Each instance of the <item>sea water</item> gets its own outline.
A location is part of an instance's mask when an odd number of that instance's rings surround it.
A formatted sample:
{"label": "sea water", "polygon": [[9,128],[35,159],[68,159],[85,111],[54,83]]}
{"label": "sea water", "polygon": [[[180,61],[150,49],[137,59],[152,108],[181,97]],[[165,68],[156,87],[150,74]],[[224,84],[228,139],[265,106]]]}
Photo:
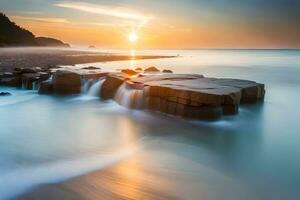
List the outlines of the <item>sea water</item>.
{"label": "sea water", "polygon": [[170,69],[177,73],[196,73],[211,77],[219,77],[248,79],[264,83],[266,87],[265,102],[254,105],[241,106],[239,114],[235,116],[228,116],[214,122],[182,119],[153,112],[129,110],[112,101],[104,101],[94,95],[101,86],[101,80],[94,85],[85,88],[80,96],[62,97],[38,95],[36,91],[16,89],[7,87],[0,87],[0,91],[11,92],[11,96],[0,97],[0,199],[8,199],[27,191],[41,184],[56,183],[97,170],[115,165],[136,155],[143,155],[139,162],[150,170],[159,171],[160,176],[154,178],[158,180],[171,180],[165,183],[165,190],[173,196],[184,199],[300,199],[300,193],[300,121],[299,117],[300,87],[300,51],[296,50],[171,50],[167,51],[153,51],[133,52],[137,54],[179,55],[178,57],[166,59],[97,63],[74,66],[79,68],[90,65],[98,66],[105,70],[113,71],[122,68],[130,68],[150,66],[156,66],[162,69]]}

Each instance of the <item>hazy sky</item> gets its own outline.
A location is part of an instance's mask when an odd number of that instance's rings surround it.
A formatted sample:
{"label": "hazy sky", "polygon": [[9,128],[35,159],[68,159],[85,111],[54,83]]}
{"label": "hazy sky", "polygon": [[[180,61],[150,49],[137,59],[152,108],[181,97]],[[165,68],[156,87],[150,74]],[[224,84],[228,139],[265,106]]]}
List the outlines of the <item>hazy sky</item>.
{"label": "hazy sky", "polygon": [[71,1],[43,0],[0,0],[0,10],[6,14],[18,24],[30,30],[38,36],[45,36],[56,37],[72,44],[85,45],[95,45],[100,47],[123,48],[130,48],[134,45],[128,41],[128,34],[133,31],[137,32],[139,39],[135,46],[139,48],[291,48],[300,47],[300,0],[146,0],[75,0]]}

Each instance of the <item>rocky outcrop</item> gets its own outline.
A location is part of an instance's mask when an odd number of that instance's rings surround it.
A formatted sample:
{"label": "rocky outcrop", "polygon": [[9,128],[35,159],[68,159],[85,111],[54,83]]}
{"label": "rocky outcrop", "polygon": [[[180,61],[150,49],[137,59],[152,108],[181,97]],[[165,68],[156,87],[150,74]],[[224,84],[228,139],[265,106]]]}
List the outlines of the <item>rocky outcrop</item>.
{"label": "rocky outcrop", "polygon": [[139,73],[131,69],[124,69],[122,70],[121,71],[121,72],[131,76],[136,75]]}
{"label": "rocky outcrop", "polygon": [[90,70],[97,70],[101,69],[101,68],[93,66],[87,66],[89,67],[84,67],[81,69]]}
{"label": "rocky outcrop", "polygon": [[53,84],[51,80],[49,80],[41,82],[39,88],[38,93],[41,94],[50,94],[54,93],[53,88]]}
{"label": "rocky outcrop", "polygon": [[0,92],[0,96],[10,96],[11,94],[12,93],[6,92]]}
{"label": "rocky outcrop", "polygon": [[237,114],[240,103],[255,103],[264,98],[265,90],[264,85],[251,81],[232,79],[226,79],[206,78],[201,75],[173,74],[153,75],[147,75],[143,77],[138,77],[132,78],[119,73],[109,74],[104,84],[101,95],[105,98],[113,98],[117,94],[116,100],[122,104],[122,97],[130,98],[125,102],[130,102],[127,106],[133,108],[154,110],[173,115],[191,118],[210,119],[215,119],[225,115]]}
{"label": "rocky outcrop", "polygon": [[146,72],[159,72],[159,69],[153,66],[151,67],[149,67],[144,70]]}
{"label": "rocky outcrop", "polygon": [[117,73],[111,73],[106,76],[106,80],[104,82],[102,86],[102,89],[100,95],[103,99],[110,99],[114,97],[118,89],[125,81],[130,79],[130,76],[126,75],[127,74]]}
{"label": "rocky outcrop", "polygon": [[79,94],[81,89],[81,78],[80,74],[75,72],[64,70],[59,70],[55,72],[53,76],[53,89],[54,93],[61,95],[66,95]]}
{"label": "rocky outcrop", "polygon": [[62,70],[58,70],[53,74],[53,78],[49,80],[41,82],[39,86],[39,93],[42,94],[51,94],[53,93],[59,95],[72,95],[79,94],[81,91],[81,87],[83,83],[84,80],[97,80],[107,76],[109,74],[106,72],[85,73],[81,71]]}
{"label": "rocky outcrop", "polygon": [[10,72],[6,72],[2,74],[0,74],[0,85],[8,86],[19,87],[21,84],[21,77],[18,75],[16,75]]}
{"label": "rocky outcrop", "polygon": [[35,39],[37,43],[39,46],[52,47],[70,47],[70,45],[59,40],[53,38],[45,37],[36,37]]}
{"label": "rocky outcrop", "polygon": [[166,73],[174,73],[172,72],[174,71],[165,69],[161,72]]}
{"label": "rocky outcrop", "polygon": [[42,72],[26,73],[31,71],[27,71],[23,69],[15,69],[14,73],[5,73],[0,75],[0,83],[4,83],[7,85],[21,84],[25,89],[32,89],[34,85],[39,84],[39,94],[51,94],[66,95],[79,94],[84,83],[105,78],[100,94],[103,99],[114,99],[120,104],[127,107],[135,109],[145,109],[182,117],[202,119],[215,119],[219,118],[223,115],[232,115],[238,113],[240,104],[251,103],[256,103],[264,99],[265,91],[264,85],[253,81],[235,79],[209,78],[195,74],[149,73],[140,73],[129,69],[111,73],[99,71],[73,70],[62,70],[60,69],[53,73],[53,78],[49,79],[50,74],[46,72]]}

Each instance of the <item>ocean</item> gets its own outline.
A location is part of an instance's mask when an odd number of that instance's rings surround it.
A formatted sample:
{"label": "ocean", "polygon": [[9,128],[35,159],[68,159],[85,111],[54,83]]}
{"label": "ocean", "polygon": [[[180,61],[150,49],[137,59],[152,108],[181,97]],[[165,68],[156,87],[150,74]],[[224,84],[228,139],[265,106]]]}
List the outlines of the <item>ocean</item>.
{"label": "ocean", "polygon": [[[10,199],[42,184],[57,183],[98,170],[105,169],[137,156],[140,158],[132,170],[138,171],[136,166],[147,171],[155,171],[152,179],[160,183],[161,190],[179,199],[238,199],[300,199],[300,169],[300,122],[299,118],[300,108],[300,50],[150,50],[148,51],[129,51],[131,55],[145,54],[166,55],[178,55],[178,57],[152,60],[138,60],[83,64],[71,67],[79,68],[92,65],[112,71],[124,68],[155,66],[161,69],[169,69],[177,73],[185,73],[202,74],[208,77],[216,77],[246,79],[264,83],[266,87],[265,101],[255,105],[245,105],[240,107],[239,115],[233,116],[226,116],[217,121],[211,122],[174,117],[155,112],[132,110],[123,107],[112,101],[104,101],[94,95],[93,91],[85,92],[79,96],[63,97],[40,95],[34,90],[24,90],[0,86],[0,91],[10,92],[14,95],[0,98],[0,200]],[[145,193],[136,189],[135,194],[140,192],[140,196],[147,197]],[[124,53],[124,51],[114,51],[114,53]]]}

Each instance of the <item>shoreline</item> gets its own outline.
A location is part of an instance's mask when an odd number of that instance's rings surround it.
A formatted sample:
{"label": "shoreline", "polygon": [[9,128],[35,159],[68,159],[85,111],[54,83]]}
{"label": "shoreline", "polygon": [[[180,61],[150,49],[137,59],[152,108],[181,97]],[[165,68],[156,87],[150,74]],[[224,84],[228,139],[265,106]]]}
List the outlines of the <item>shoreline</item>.
{"label": "shoreline", "polygon": [[61,65],[68,65],[85,64],[99,62],[110,62],[114,61],[135,60],[153,59],[172,58],[177,57],[175,56],[146,55],[137,55],[131,56],[131,55],[100,52],[70,49],[50,48],[0,48],[0,72],[4,72],[13,71],[13,69],[17,67],[28,68],[41,67],[39,68],[45,69],[51,67],[55,67]]}

